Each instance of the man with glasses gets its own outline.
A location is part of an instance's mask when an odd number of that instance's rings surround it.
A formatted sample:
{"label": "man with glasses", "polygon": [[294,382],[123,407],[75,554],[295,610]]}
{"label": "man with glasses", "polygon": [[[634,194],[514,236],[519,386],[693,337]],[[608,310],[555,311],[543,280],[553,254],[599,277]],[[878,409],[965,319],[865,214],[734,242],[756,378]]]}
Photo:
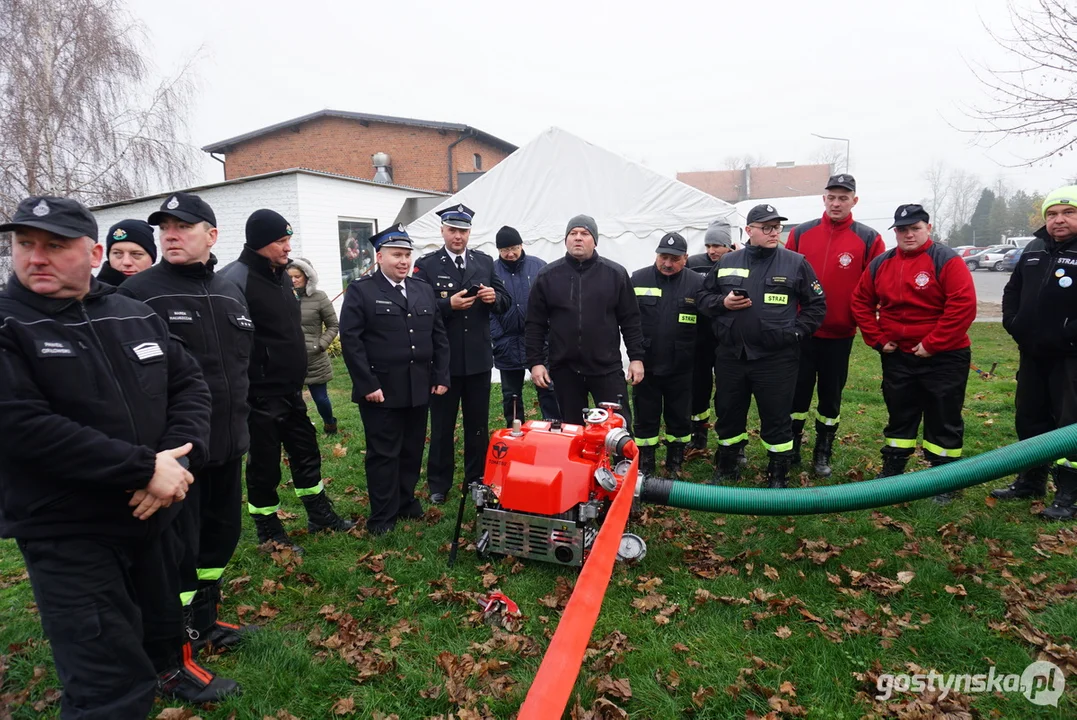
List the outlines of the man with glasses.
{"label": "man with glasses", "polygon": [[799,465],[803,432],[818,379],[818,397],[813,468],[815,475],[826,478],[831,475],[831,455],[840,417],[841,396],[848,376],[849,359],[856,330],[850,307],[852,294],[869,262],[886,250],[883,239],[876,230],[853,220],[852,210],[858,201],[855,177],[846,173],[829,177],[823,196],[825,210],[821,218],[798,225],[790,234],[784,247],[805,256],[815,272],[827,296],[827,315],[818,330],[802,347],[798,378],[793,404],[793,465]]}
{"label": "man with glasses", "polygon": [[705,289],[716,294],[699,304],[704,314],[714,315],[712,325],[717,342],[716,360],[723,364],[723,390],[717,401],[715,427],[719,442],[713,484],[733,484],[739,477],[738,455],[748,440],[746,425],[750,402],[754,394],[760,419],[760,438],[768,452],[767,485],[772,488],[786,487],[793,446],[790,412],[795,387],[801,342],[812,336],[822,322],[827,310],[824,292],[806,258],[778,245],[784,217],[771,205],[760,204],[751,209],[747,216],[748,247],[724,255],[705,282]]}
{"label": "man with glasses", "polygon": [[[1042,205],[1043,226],[1025,249],[1004,290],[1003,297],[1003,325],[1017,343],[1020,351],[1020,361],[1015,399],[1015,424],[1018,438],[1022,440],[1077,422],[1077,292],[1073,278],[1077,275],[1077,185],[1058,188],[1048,195]],[[1077,453],[1057,461],[1054,468],[1056,491],[1052,505],[1041,511],[1042,518],[1054,520],[1073,520],[1077,498]],[[1048,468],[1042,466],[1024,471],[1008,488],[992,491],[992,497],[1005,500],[1044,497]]]}

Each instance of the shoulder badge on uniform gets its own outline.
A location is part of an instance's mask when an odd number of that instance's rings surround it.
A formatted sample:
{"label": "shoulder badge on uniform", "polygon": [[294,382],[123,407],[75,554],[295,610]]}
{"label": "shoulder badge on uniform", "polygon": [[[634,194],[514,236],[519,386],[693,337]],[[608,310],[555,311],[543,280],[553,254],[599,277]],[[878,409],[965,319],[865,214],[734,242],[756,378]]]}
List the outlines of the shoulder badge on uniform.
{"label": "shoulder badge on uniform", "polygon": [[813,292],[817,295],[823,295],[823,289],[821,285],[817,279],[811,283],[811,288]]}

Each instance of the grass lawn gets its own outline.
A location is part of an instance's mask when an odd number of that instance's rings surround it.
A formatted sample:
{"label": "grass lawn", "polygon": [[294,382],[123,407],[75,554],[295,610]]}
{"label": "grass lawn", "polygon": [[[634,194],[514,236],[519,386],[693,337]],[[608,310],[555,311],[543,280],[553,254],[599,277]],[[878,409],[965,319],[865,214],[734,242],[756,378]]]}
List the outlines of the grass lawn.
{"label": "grass lawn", "polygon": [[[994,482],[967,490],[959,501],[941,508],[929,500],[871,511],[790,518],[719,516],[649,506],[628,528],[646,538],[649,553],[638,566],[617,566],[574,695],[573,718],[932,717],[1075,718],[1076,659],[1069,634],[1077,625],[1077,532],[1072,525],[1046,524],[1031,513],[1028,501],[990,507],[985,499]],[[294,494],[283,494],[287,525],[307,551],[301,560],[258,551],[249,519],[226,579],[223,618],[264,625],[243,649],[205,660],[209,667],[242,683],[244,694],[216,707],[196,709],[201,718],[511,718],[520,705],[558,619],[576,572],[543,564],[495,557],[487,563],[464,551],[452,571],[445,566],[458,494],[447,504],[377,540],[364,534],[306,537],[304,512]],[[3,540],[0,556],[0,718],[57,717],[57,684],[16,544]],[[1013,404],[1017,350],[997,323],[973,326],[973,362],[985,370],[997,362],[996,378],[970,375],[965,412],[965,454],[976,454],[1014,441]],[[1057,707],[1032,705],[1020,692],[969,694],[896,694],[887,702],[874,702],[876,674],[925,672],[1018,674],[1043,651],[1070,675],[1069,691]],[[856,341],[832,483],[876,475],[884,416],[878,356]],[[362,518],[367,514],[361,424],[340,360],[330,392],[344,433],[323,441],[323,473],[340,512]],[[518,603],[525,617],[518,628],[493,628],[480,621],[471,595],[497,587]],[[761,444],[753,441],[742,485],[758,484],[765,461]],[[698,459],[687,466],[696,482],[709,478],[710,465]],[[500,392],[495,385],[491,402],[492,428],[500,416]]]}

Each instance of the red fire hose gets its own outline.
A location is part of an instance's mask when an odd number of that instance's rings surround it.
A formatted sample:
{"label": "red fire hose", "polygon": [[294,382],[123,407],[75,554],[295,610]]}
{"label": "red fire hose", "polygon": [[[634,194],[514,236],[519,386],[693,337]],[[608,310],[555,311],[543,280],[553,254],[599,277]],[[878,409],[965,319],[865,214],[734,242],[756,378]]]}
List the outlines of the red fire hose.
{"label": "red fire hose", "polygon": [[518,716],[518,720],[547,720],[561,717],[570,698],[613,571],[613,567],[632,504],[638,477],[638,451],[634,442],[628,442],[623,449],[625,457],[631,460],[631,465],[592,546],[590,554],[579,575],[577,583]]}

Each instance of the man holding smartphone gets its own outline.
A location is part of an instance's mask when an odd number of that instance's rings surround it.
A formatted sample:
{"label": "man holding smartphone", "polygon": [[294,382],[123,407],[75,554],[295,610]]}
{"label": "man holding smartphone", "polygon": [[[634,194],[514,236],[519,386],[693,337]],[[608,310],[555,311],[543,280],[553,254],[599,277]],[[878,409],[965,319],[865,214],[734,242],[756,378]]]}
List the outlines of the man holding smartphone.
{"label": "man holding smartphone", "polygon": [[712,326],[717,343],[716,360],[722,362],[724,391],[717,400],[715,429],[719,440],[713,484],[730,484],[739,478],[738,454],[747,441],[746,423],[750,401],[754,394],[760,418],[760,438],[769,455],[767,478],[768,488],[786,487],[793,446],[790,412],[796,383],[801,341],[810,337],[821,324],[826,312],[824,292],[806,258],[780,246],[781,222],[785,220],[772,205],[761,204],[748,211],[746,230],[749,240],[747,247],[724,255],[705,281],[704,289],[715,294],[700,304],[700,311],[713,316]]}

